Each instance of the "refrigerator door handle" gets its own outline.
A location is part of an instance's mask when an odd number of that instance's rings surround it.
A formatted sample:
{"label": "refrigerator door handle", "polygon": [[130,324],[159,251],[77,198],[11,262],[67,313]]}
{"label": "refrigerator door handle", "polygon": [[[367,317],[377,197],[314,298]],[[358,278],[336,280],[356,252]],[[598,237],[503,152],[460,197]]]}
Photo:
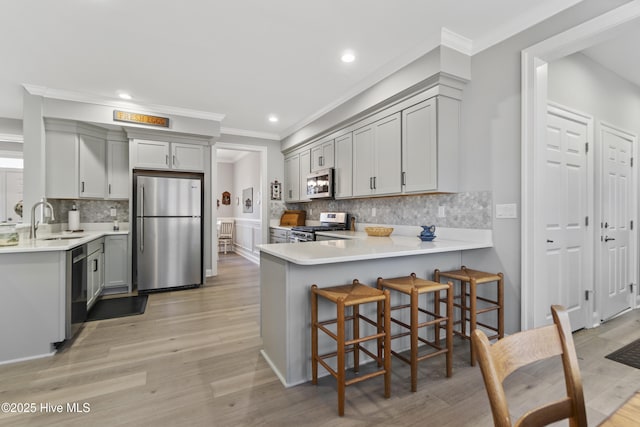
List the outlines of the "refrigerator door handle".
{"label": "refrigerator door handle", "polygon": [[140,252],[143,253],[144,251],[144,186],[141,186],[141,216],[140,237],[141,235],[140,244]]}

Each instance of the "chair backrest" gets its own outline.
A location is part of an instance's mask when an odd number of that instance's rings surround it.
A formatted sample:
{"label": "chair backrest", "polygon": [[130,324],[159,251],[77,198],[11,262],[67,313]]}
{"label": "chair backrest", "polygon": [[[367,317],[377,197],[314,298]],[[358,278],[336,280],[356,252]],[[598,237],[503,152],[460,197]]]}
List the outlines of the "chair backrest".
{"label": "chair backrest", "polygon": [[491,345],[485,334],[479,329],[473,330],[472,340],[480,367],[491,406],[495,426],[500,427],[512,426],[511,420],[503,384],[505,378],[519,368],[540,360],[560,355],[562,360],[567,394],[564,398],[534,409],[528,412],[517,421],[517,426],[544,426],[560,420],[568,419],[571,427],[587,427],[587,420],[581,379],[567,311],[561,306],[554,305],[550,308],[555,322],[551,325],[520,332],[506,337]]}
{"label": "chair backrest", "polygon": [[231,221],[222,220],[220,224],[220,229],[219,236],[217,236],[221,239],[225,238],[230,239],[233,237],[233,229],[234,223],[235,222]]}

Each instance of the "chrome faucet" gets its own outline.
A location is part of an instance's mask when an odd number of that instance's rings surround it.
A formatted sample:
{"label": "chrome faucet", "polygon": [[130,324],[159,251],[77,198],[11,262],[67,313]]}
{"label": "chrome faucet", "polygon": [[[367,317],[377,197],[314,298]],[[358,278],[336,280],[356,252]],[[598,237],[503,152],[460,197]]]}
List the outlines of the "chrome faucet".
{"label": "chrome faucet", "polygon": [[38,205],[42,205],[42,216],[44,221],[45,215],[44,213],[47,206],[50,210],[51,214],[51,220],[55,219],[53,208],[51,204],[47,202],[45,198],[42,198],[41,201],[37,202],[32,206],[31,211],[30,235],[30,239],[36,239],[36,233],[38,226],[37,222],[35,219],[35,211]]}

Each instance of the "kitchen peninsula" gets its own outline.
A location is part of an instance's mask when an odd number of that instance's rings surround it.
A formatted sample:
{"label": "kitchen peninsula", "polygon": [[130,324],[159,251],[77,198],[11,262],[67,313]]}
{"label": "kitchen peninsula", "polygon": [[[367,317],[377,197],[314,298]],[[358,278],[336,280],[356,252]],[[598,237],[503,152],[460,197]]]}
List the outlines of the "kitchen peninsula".
{"label": "kitchen peninsula", "polygon": [[[111,239],[115,242],[124,240],[126,253],[126,241],[128,230],[117,231],[88,230],[81,233],[53,233],[38,235],[37,239],[21,239],[18,245],[0,247],[0,270],[2,274],[0,281],[0,339],[2,343],[0,350],[0,364],[52,355],[55,351],[54,344],[67,339],[67,305],[71,297],[69,287],[70,273],[67,269],[70,251],[82,245],[102,242],[103,237]],[[100,260],[96,261],[96,271],[102,272],[104,255],[100,252]],[[126,274],[127,267],[119,264],[113,268],[124,269]],[[117,245],[116,250],[122,250]]]}
{"label": "kitchen peninsula", "polygon": [[[491,230],[451,229],[438,228],[438,238],[431,242],[422,242],[417,236],[420,232],[420,227],[415,227],[415,231],[387,237],[369,237],[363,232],[339,231],[322,234],[337,239],[299,243],[261,245],[260,281],[261,293],[261,333],[263,340],[263,355],[286,388],[311,380],[310,291],[311,284],[316,284],[320,287],[346,284],[357,278],[361,282],[374,287],[378,276],[389,277],[405,276],[413,272],[422,277],[431,278],[435,268],[444,270],[460,268],[463,251],[493,247]],[[335,312],[328,307],[319,307],[319,319],[335,318]]]}

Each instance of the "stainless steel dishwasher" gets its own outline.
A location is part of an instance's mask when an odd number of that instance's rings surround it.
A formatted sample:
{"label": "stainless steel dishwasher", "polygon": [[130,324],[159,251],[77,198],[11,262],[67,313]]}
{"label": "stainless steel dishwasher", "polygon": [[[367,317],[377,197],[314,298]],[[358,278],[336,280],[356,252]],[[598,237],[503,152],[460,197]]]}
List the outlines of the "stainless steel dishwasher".
{"label": "stainless steel dishwasher", "polygon": [[86,319],[87,315],[87,245],[82,245],[67,251],[67,258],[66,275],[67,279],[66,296],[66,314],[65,312],[66,323],[65,338],[68,340],[74,336]]}

